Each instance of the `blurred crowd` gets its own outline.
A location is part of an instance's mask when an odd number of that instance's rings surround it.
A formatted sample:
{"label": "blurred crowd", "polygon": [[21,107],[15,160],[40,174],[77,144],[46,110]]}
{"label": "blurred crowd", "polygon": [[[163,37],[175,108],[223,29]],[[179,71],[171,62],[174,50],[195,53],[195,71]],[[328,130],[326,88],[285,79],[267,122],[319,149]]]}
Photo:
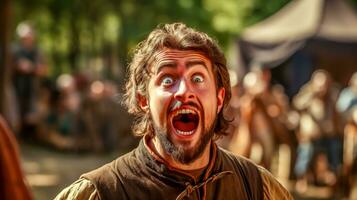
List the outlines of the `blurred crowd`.
{"label": "blurred crowd", "polygon": [[17,135],[19,139],[45,144],[60,150],[81,151],[93,151],[97,152],[110,151],[130,147],[135,141],[131,136],[130,125],[131,118],[120,104],[121,97],[117,85],[113,81],[107,80],[94,80],[84,74],[77,73],[73,74],[63,74],[57,77],[55,80],[48,78],[48,67],[45,58],[36,44],[35,32],[30,23],[21,23],[16,30],[19,37],[19,43],[13,47],[13,62],[11,78],[12,84],[10,99],[11,107],[8,118],[9,123],[11,127]]}
{"label": "blurred crowd", "polygon": [[297,192],[304,193],[310,185],[319,186],[324,186],[332,188],[335,194],[353,199],[357,198],[354,183],[357,179],[357,162],[356,158],[357,152],[357,71],[352,75],[348,86],[344,88],[335,83],[328,72],[320,69],[315,71],[309,80],[292,99],[288,99],[283,87],[277,84],[272,84],[271,69],[254,66],[244,77],[240,82],[234,74],[231,76],[233,96],[226,116],[233,120],[228,138],[219,141],[221,145],[237,154],[248,157],[265,167],[282,180],[296,180],[295,188]]}

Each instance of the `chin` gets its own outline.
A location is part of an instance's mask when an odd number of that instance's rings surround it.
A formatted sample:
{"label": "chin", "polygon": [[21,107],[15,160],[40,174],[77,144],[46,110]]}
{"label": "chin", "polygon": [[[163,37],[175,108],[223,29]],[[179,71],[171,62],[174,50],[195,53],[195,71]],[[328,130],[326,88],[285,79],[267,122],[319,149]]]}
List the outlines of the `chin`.
{"label": "chin", "polygon": [[[155,127],[155,132],[160,144],[165,151],[167,153],[176,161],[183,164],[189,164],[193,162],[199,158],[203,153],[207,146],[210,142],[214,134],[213,129],[211,128],[203,132],[198,130],[194,133],[196,137],[200,137],[194,142],[193,140],[177,140],[172,137],[176,137],[170,134],[175,134],[170,130],[164,131],[157,127]],[[203,123],[202,126],[198,129],[203,130]]]}

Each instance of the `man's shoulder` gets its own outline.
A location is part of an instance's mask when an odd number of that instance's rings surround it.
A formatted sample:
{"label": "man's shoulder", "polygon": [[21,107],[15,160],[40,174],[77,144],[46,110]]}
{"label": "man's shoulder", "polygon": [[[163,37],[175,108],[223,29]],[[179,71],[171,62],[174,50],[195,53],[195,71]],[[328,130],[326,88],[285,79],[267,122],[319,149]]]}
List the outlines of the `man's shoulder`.
{"label": "man's shoulder", "polygon": [[244,181],[248,183],[252,189],[252,190],[263,191],[263,199],[292,199],[292,198],[288,191],[269,171],[262,167],[257,165],[247,158],[237,155],[233,154],[233,153],[221,148],[218,149],[220,153],[224,164],[232,165],[236,172],[236,173],[241,175]]}
{"label": "man's shoulder", "polygon": [[77,200],[93,200],[106,199],[107,195],[112,193],[110,191],[114,188],[120,193],[121,187],[117,186],[122,185],[121,180],[120,182],[123,173],[129,166],[132,161],[135,160],[135,148],[134,150],[119,157],[114,160],[113,161],[82,175],[78,180],[60,192],[55,199],[56,200],[74,199]]}
{"label": "man's shoulder", "polygon": [[135,152],[135,148],[134,150],[130,152],[120,156],[111,162],[108,163],[98,168],[88,172],[82,175],[81,178],[84,178],[93,181],[101,181],[105,178],[108,180],[104,180],[104,181],[108,182],[113,181],[114,178],[122,176],[121,175],[121,171],[125,170],[132,165],[135,161],[136,157]]}
{"label": "man's shoulder", "polygon": [[264,199],[286,199],[288,200],[293,199],[287,188],[284,187],[281,182],[278,181],[269,171],[262,167],[258,167],[258,168],[260,172],[263,184],[263,191]]}
{"label": "man's shoulder", "polygon": [[104,165],[98,168],[81,175],[80,179],[69,187],[74,191],[77,189],[72,186],[78,186],[79,182],[82,186],[82,190],[86,192],[83,192],[86,194],[91,191],[93,192],[93,188],[95,189],[95,193],[98,197],[106,199],[108,195],[114,193],[123,195],[122,191],[123,185],[123,179],[128,176],[131,172],[130,171],[131,165],[136,161],[135,148],[134,150],[121,156],[117,158],[111,162]]}
{"label": "man's shoulder", "polygon": [[258,170],[258,167],[254,162],[247,158],[239,155],[237,155],[227,150],[220,147],[218,147],[218,151],[221,156],[222,160],[226,162],[230,162],[231,164],[238,165],[243,165],[249,167],[254,168]]}
{"label": "man's shoulder", "polygon": [[88,180],[84,179],[80,179],[75,182],[66,188],[61,191],[55,198],[54,200],[64,200],[68,199],[81,200],[99,200],[100,198],[97,190],[94,184],[93,184]]}
{"label": "man's shoulder", "polygon": [[232,171],[235,175],[237,181],[238,179],[240,183],[243,183],[244,190],[247,194],[249,199],[262,199],[262,195],[261,191],[263,190],[263,186],[262,179],[258,166],[248,159],[241,156],[236,155],[228,151],[218,147],[218,160],[221,170],[228,171]]}

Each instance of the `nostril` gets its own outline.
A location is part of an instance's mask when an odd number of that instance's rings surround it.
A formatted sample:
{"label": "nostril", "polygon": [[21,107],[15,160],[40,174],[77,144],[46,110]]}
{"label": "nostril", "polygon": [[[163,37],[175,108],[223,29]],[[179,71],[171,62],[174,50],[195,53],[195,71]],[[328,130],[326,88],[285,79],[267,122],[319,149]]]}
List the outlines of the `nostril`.
{"label": "nostril", "polygon": [[181,95],[175,95],[175,98],[178,100],[182,100],[183,98],[183,96]]}

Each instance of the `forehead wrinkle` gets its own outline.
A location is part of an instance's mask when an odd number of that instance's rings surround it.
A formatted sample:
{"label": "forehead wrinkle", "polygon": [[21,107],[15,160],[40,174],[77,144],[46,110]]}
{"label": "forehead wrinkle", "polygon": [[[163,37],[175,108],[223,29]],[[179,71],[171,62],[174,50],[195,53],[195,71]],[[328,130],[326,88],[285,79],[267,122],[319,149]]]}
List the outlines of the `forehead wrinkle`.
{"label": "forehead wrinkle", "polygon": [[164,68],[166,68],[177,69],[177,65],[174,61],[170,60],[168,61],[164,61],[160,62],[156,65],[155,65],[153,70],[155,70],[154,73],[157,74]]}
{"label": "forehead wrinkle", "polygon": [[[178,69],[177,68],[177,64],[176,62],[172,60],[173,61],[169,60],[171,61],[163,61],[158,63],[157,67],[153,69],[155,74],[157,74],[164,68]],[[200,66],[204,67],[204,68],[207,72],[209,71],[207,66],[205,62],[203,60],[199,60],[195,59],[196,60],[189,60],[185,62],[185,68],[188,70],[196,66]]]}
{"label": "forehead wrinkle", "polygon": [[209,72],[208,67],[204,61],[205,60],[201,60],[193,59],[195,60],[190,60],[186,62],[186,68],[188,69],[198,65],[201,66],[203,66],[208,73],[208,70]]}
{"label": "forehead wrinkle", "polygon": [[187,69],[197,65],[203,66],[206,70],[207,71],[209,71],[206,63],[207,61],[211,63],[210,59],[209,59],[202,53],[198,51],[188,50],[184,50],[166,49],[166,48],[160,51],[159,51],[153,55],[151,61],[149,65],[151,73],[158,74],[162,69],[163,68],[167,67],[172,68],[177,68],[177,59],[186,58],[185,62],[185,66]]}

